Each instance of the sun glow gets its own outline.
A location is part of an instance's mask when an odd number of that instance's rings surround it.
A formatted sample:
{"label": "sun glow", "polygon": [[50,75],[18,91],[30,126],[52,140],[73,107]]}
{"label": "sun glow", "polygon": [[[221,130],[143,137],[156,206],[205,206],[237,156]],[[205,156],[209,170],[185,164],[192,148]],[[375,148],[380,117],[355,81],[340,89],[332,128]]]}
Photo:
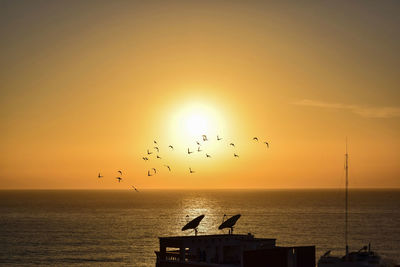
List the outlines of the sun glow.
{"label": "sun glow", "polygon": [[175,115],[171,124],[171,132],[174,137],[184,141],[193,142],[201,139],[202,135],[206,135],[215,136],[222,133],[225,127],[224,122],[221,118],[221,114],[214,109],[208,105],[196,103],[191,104],[183,107]]}
{"label": "sun glow", "polygon": [[203,115],[204,114],[198,113],[194,113],[192,114],[188,114],[188,115],[185,119],[184,123],[186,127],[186,132],[191,135],[194,136],[198,136],[206,133],[209,132],[209,128],[210,124],[208,118]]}

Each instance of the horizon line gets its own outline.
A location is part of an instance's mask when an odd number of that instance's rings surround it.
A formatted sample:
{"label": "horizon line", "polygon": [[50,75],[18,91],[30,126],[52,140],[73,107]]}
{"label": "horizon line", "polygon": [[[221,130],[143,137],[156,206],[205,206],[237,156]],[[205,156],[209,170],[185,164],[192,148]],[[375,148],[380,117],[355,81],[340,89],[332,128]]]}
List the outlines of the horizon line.
{"label": "horizon line", "polygon": [[[197,190],[208,190],[212,191],[225,190],[242,190],[265,191],[294,190],[344,190],[344,187],[287,187],[265,188],[254,187],[232,188],[179,188],[180,187],[172,188],[146,187],[138,189],[142,190],[162,190],[166,191],[179,190],[186,191]],[[62,191],[89,191],[132,191],[132,189],[128,188],[119,189],[113,188],[100,189],[98,188],[0,188],[0,191]],[[400,190],[400,187],[352,187],[348,190]]]}

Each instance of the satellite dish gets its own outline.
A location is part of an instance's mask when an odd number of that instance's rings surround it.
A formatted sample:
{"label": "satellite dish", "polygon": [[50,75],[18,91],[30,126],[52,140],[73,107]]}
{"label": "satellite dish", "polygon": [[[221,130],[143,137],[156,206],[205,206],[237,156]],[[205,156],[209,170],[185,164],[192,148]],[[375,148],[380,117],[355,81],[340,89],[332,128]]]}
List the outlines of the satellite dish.
{"label": "satellite dish", "polygon": [[228,219],[221,224],[218,229],[221,230],[226,228],[230,228],[229,233],[230,234],[234,233],[233,232],[233,228],[237,221],[241,216],[240,214],[237,214]]}
{"label": "satellite dish", "polygon": [[197,217],[186,224],[182,229],[182,231],[184,231],[190,229],[194,229],[195,233],[196,237],[197,236],[197,232],[198,232],[197,228],[200,222],[205,216],[206,215],[201,215]]}

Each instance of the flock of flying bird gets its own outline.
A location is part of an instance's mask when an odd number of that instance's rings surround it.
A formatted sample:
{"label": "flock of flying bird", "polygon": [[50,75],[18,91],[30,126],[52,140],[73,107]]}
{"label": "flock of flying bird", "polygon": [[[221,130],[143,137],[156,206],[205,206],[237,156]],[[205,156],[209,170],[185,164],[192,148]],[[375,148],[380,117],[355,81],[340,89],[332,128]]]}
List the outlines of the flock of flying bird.
{"label": "flock of flying bird", "polygon": [[[153,140],[154,145],[153,149],[155,150],[151,151],[147,148],[147,156],[141,157],[145,161],[150,161],[149,156],[154,153],[153,152],[157,151],[156,158],[158,159],[162,159],[162,157],[158,154],[160,150],[157,141]],[[158,173],[156,168],[152,168],[147,171],[147,176],[152,176]],[[119,176],[115,177],[119,184],[123,179],[122,177],[122,171],[118,169]],[[197,152],[202,152],[201,145],[200,141],[196,141],[197,147],[198,145]],[[204,143],[208,141],[208,137],[206,135],[202,135],[202,139]],[[188,147],[187,152],[188,156],[189,155],[195,152],[194,150],[191,151]],[[259,142],[259,138],[257,137],[253,137],[252,141]],[[188,167],[189,171],[190,174],[195,173],[195,170],[194,172],[190,166],[189,169]],[[168,165],[163,165],[169,170],[167,171],[171,171],[171,167]],[[266,140],[262,143],[265,144],[269,149],[269,144]],[[206,158],[211,158],[211,154],[205,153]],[[234,158],[239,158],[239,154],[233,153]],[[136,192],[140,192],[139,191],[136,187],[132,185],[133,191],[134,189]],[[171,150],[174,150],[174,148],[171,144],[167,147]],[[217,141],[221,141],[221,139],[218,134],[216,139]],[[235,147],[235,144],[231,142],[229,146]],[[99,179],[103,177],[100,172],[98,176]]]}
{"label": "flock of flying bird", "polygon": [[[157,174],[157,169],[155,168],[151,168],[151,169],[147,171],[147,175],[150,176]],[[147,156],[141,158],[145,161],[149,161],[149,156],[154,153],[148,149],[147,150]],[[157,141],[154,140],[153,142],[155,146],[154,145],[154,150],[158,152],[159,154],[159,149]],[[201,148],[201,143],[198,141],[196,141],[197,147],[198,145],[197,152],[201,152],[203,151]],[[209,141],[207,135],[202,135],[202,138],[203,142]],[[187,149],[187,154],[189,155],[196,152],[195,151],[195,150],[190,151],[190,148]],[[257,137],[253,137],[253,141],[259,142],[259,138]],[[170,172],[172,168],[168,165],[164,165]],[[188,169],[191,174],[196,172],[189,167]],[[211,154],[205,153],[206,158],[211,158]],[[239,156],[237,153],[233,153],[234,158],[239,158]],[[218,141],[222,140],[222,139],[218,134],[216,140]],[[269,148],[269,143],[266,141],[262,142]],[[172,150],[174,150],[174,148],[171,144],[167,147]],[[229,146],[235,147],[235,143],[229,143]],[[156,157],[157,159],[161,159],[161,158],[157,153]]]}

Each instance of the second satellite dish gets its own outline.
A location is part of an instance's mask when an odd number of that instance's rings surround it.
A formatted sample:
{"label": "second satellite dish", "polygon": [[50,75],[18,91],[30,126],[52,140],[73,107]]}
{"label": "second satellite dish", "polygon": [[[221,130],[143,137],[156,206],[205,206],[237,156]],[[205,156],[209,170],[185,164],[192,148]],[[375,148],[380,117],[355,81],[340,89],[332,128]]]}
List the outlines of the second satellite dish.
{"label": "second satellite dish", "polygon": [[200,222],[205,216],[206,215],[201,215],[197,217],[186,224],[182,229],[182,231],[188,230],[190,229],[194,229],[196,237],[197,235],[198,230],[197,228]]}
{"label": "second satellite dish", "polygon": [[233,232],[233,228],[237,221],[241,216],[240,214],[237,214],[228,219],[221,224],[218,229],[221,230],[226,228],[230,228],[229,233],[230,234],[234,233]]}

